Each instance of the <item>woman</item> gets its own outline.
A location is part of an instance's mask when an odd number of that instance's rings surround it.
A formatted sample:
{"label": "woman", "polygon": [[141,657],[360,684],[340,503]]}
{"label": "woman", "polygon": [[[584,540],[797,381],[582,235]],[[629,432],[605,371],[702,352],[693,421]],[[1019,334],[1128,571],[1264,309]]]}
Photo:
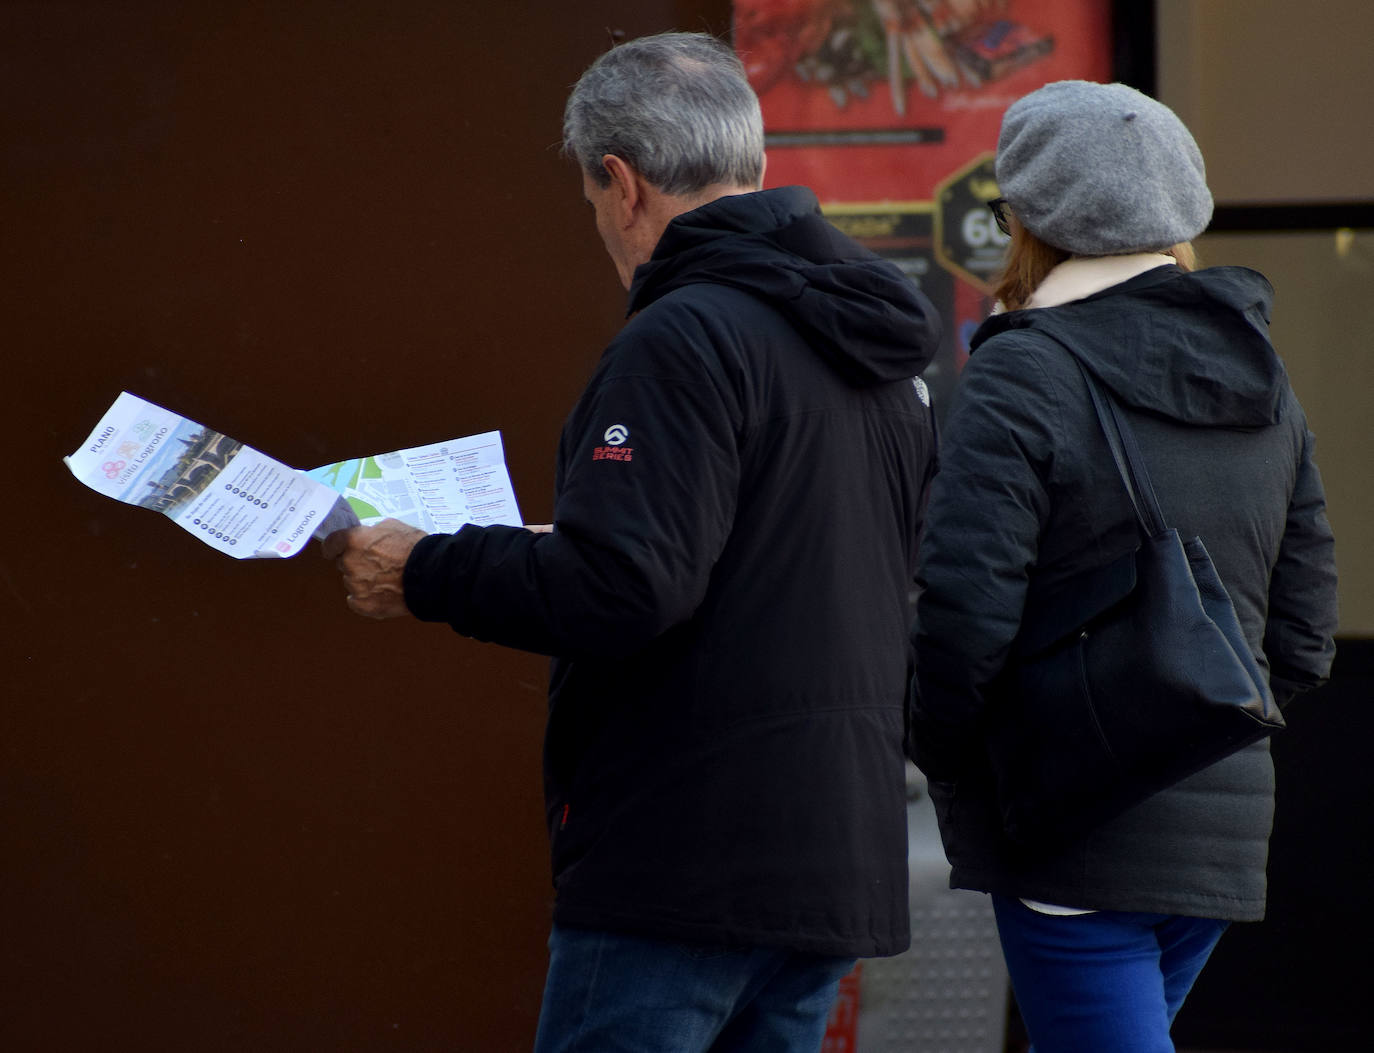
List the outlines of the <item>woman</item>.
{"label": "woman", "polygon": [[996,214],[1011,238],[997,312],[979,328],[950,409],[922,545],[911,734],[911,756],[930,778],[954,886],[990,892],[1018,1004],[1037,1053],[1105,1050],[1147,1053],[1172,1050],[1169,1025],[1227,923],[1262,918],[1274,788],[1268,740],[1246,748],[1067,843],[1017,846],[1002,832],[983,735],[1001,707],[1018,704],[997,682],[1017,637],[1027,591],[1055,584],[1135,549],[1140,541],[1136,520],[1098,423],[1080,365],[1113,395],[1138,438],[1166,519],[1183,537],[1201,535],[1234,602],[1242,628],[1281,705],[1326,679],[1334,651],[1335,583],[1332,540],[1306,422],[1267,334],[1272,289],[1260,274],[1239,267],[1194,271],[1190,242],[1210,221],[1212,201],[1197,145],[1170,109],[1123,85],[1065,81],[1044,86],[1009,107],[998,140]]}

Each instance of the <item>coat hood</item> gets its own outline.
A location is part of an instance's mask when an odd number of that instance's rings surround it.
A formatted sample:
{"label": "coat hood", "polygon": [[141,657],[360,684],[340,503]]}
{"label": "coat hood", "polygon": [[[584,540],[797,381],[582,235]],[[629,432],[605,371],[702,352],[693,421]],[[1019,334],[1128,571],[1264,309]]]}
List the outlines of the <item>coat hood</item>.
{"label": "coat hood", "polygon": [[1127,405],[1189,423],[1230,427],[1255,427],[1277,423],[1287,376],[1268,336],[1273,290],[1263,275],[1243,267],[1219,267],[1188,273],[1173,265],[1159,267],[1096,294],[1058,306],[1009,312],[987,318],[971,340],[971,351],[1000,333],[1021,328],[1046,332],[1064,344],[1094,376]]}
{"label": "coat hood", "polygon": [[672,219],[657,245],[651,259],[637,269],[630,289],[628,311],[634,313],[682,285],[705,282],[739,288],[779,308],[803,332],[808,344],[852,383],[860,386],[918,376],[938,350],[941,328],[940,319],[932,304],[898,268],[842,234],[822,217],[815,194],[802,187],[787,187],[720,198]]}

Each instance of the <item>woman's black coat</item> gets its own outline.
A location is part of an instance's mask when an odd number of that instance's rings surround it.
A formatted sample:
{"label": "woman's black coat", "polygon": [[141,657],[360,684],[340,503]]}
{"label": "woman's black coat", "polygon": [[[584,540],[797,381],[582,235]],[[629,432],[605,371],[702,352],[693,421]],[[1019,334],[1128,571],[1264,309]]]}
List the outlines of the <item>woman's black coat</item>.
{"label": "woman's black coat", "polygon": [[921,550],[911,737],[912,756],[931,779],[955,885],[1083,908],[1145,911],[1244,920],[1262,917],[1274,784],[1268,741],[1260,742],[1163,792],[1065,848],[1018,851],[1001,835],[980,730],[1014,699],[998,693],[997,679],[1019,630],[1027,587],[1055,583],[1135,548],[1139,540],[1135,520],[1071,353],[1127,408],[1168,523],[1186,537],[1201,535],[1235,604],[1242,627],[1281,704],[1326,679],[1332,657],[1336,613],[1333,547],[1311,433],[1267,333],[1272,291],[1262,275],[1236,267],[1188,273],[1166,265],[1074,303],[996,315],[980,327],[948,417]]}

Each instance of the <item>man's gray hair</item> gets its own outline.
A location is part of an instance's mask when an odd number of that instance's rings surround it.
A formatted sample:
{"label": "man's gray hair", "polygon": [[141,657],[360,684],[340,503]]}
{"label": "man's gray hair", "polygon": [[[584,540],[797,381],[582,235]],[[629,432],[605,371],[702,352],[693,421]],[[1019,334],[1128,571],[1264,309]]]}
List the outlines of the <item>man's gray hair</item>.
{"label": "man's gray hair", "polygon": [[610,183],[601,159],[608,153],[622,158],[658,190],[675,195],[692,194],[714,184],[755,187],[761,181],[763,161],[763,126],[758,100],[748,82],[742,63],[728,45],[707,34],[667,33],[627,41],[602,55],[581,77],[569,97],[564,114],[564,148],[599,187]]}

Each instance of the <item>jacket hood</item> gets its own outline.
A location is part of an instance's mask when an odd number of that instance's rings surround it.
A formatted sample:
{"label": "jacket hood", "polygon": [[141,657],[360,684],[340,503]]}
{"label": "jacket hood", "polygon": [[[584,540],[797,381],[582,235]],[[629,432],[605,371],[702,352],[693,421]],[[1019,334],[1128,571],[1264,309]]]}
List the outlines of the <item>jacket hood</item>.
{"label": "jacket hood", "polygon": [[739,288],[781,309],[807,338],[807,343],[852,383],[860,386],[918,376],[934,356],[940,342],[940,318],[931,303],[899,269],[842,234],[822,217],[815,194],[802,187],[787,187],[720,198],[671,220],[649,261],[637,268],[630,290],[628,310],[632,314],[682,285],[704,282]]}
{"label": "jacket hood", "polygon": [[1232,427],[1254,427],[1277,423],[1287,374],[1268,337],[1273,289],[1258,272],[1239,267],[1220,267],[1189,273],[1171,265],[1159,267],[1091,296],[1057,306],[1009,312],[989,317],[972,337],[971,351],[1000,333],[1018,329],[1036,329],[1054,337],[1125,404],[1188,423]]}

